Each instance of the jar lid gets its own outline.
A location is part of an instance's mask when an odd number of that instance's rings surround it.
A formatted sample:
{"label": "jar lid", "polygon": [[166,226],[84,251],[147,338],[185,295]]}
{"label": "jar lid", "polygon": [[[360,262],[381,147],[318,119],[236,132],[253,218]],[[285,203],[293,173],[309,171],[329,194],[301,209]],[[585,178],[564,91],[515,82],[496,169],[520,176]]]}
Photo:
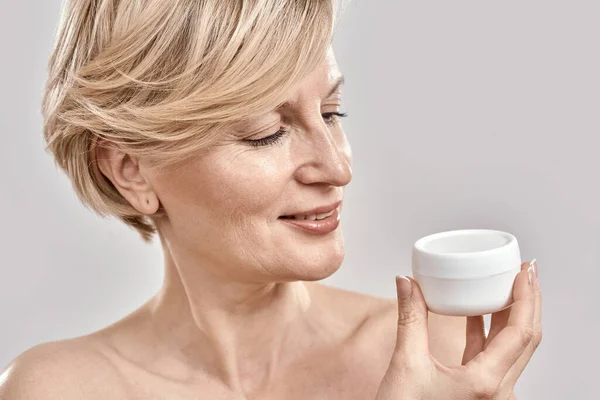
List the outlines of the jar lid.
{"label": "jar lid", "polygon": [[521,257],[517,239],[512,235],[502,231],[482,229],[465,229],[437,233],[421,238],[415,242],[412,254],[412,271],[420,275],[450,279],[466,279],[481,278],[505,272],[521,266]]}

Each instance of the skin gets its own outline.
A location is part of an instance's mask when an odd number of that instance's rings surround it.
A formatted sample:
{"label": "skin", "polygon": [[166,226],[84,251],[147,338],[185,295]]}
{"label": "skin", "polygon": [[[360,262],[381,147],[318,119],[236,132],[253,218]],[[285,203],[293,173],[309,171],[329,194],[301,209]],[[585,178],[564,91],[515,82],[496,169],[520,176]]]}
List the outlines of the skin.
{"label": "skin", "polygon": [[380,386],[375,400],[428,400],[433,399],[462,400],[498,400],[515,399],[513,389],[518,379],[542,340],[541,318],[542,314],[541,292],[537,274],[537,262],[533,261],[521,264],[521,272],[517,274],[513,283],[511,306],[492,314],[490,331],[486,338],[482,316],[467,317],[467,341],[461,365],[448,365],[440,360],[430,349],[427,324],[428,310],[418,283],[407,277],[396,277],[398,304],[398,327],[396,345],[389,367]]}
{"label": "skin", "polygon": [[[341,227],[322,237],[295,231],[277,218],[340,200],[352,178],[352,152],[339,120],[329,125],[322,114],[341,110],[341,89],[326,96],[341,74],[331,48],[324,62],[287,96],[291,106],[239,124],[239,128],[209,151],[168,170],[154,171],[149,160],[132,157],[106,143],[97,148],[100,170],[138,211],[152,216],[162,205],[167,215],[157,222],[164,254],[165,280],[161,290],[133,313],[109,326],[86,336],[41,344],[28,350],[15,359],[0,377],[0,398],[91,399],[321,399],[374,399],[395,351],[398,326],[398,301],[343,290],[316,282],[333,274],[341,265],[345,252]],[[428,314],[428,351],[445,365],[460,365],[464,358],[466,319]],[[276,132],[282,124],[291,130],[277,145],[252,148],[243,140],[263,138]]]}

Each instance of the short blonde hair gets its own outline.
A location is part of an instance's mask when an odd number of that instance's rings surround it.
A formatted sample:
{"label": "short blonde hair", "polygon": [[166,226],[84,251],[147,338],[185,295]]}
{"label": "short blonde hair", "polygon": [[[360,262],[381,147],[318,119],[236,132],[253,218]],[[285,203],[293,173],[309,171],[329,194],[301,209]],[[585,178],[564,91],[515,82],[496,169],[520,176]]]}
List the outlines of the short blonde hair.
{"label": "short blonde hair", "polygon": [[63,7],[54,49],[48,64],[48,77],[43,97],[44,135],[48,150],[69,177],[81,201],[100,215],[116,216],[138,231],[148,243],[156,232],[155,222],[132,207],[98,169],[95,157],[95,147],[99,140],[108,141],[134,156],[152,156],[158,168],[179,161],[215,143],[235,121],[272,110],[283,101],[284,93],[303,79],[323,60],[331,41],[337,18],[335,0],[67,0]]}

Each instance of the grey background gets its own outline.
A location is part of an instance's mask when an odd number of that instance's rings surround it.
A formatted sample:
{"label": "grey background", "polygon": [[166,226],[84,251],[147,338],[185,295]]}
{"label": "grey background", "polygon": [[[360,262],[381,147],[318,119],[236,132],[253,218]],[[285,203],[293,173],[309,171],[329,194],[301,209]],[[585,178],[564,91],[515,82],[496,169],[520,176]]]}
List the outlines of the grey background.
{"label": "grey background", "polygon": [[[393,298],[395,273],[410,274],[410,249],[415,240],[427,234],[450,229],[485,228],[505,230],[518,236],[524,261],[537,257],[544,300],[544,340],[517,385],[518,399],[600,399],[597,383],[600,327],[597,314],[600,249],[599,135],[600,131],[600,1],[375,1],[355,0],[347,9],[333,43],[337,58],[347,82],[344,92],[345,128],[354,152],[354,178],[347,190],[342,223],[348,252],[342,268],[325,282],[341,287]],[[0,148],[2,229],[0,239],[2,258],[0,278],[0,366],[37,343],[81,335],[108,325],[138,307],[160,287],[162,276],[161,251],[157,242],[145,246],[135,233],[114,220],[102,220],[80,205],[68,181],[43,151],[40,104],[45,71],[59,17],[60,1],[0,1]]]}

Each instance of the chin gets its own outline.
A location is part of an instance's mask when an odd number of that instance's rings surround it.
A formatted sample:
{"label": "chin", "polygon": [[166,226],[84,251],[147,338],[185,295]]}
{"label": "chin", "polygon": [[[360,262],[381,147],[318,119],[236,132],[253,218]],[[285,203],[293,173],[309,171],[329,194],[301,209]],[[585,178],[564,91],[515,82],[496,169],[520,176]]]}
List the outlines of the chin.
{"label": "chin", "polygon": [[292,237],[285,237],[272,248],[278,252],[270,261],[274,264],[271,277],[275,274],[278,281],[317,281],[327,278],[333,274],[340,268],[345,256],[344,238],[342,233],[339,229],[325,237],[303,235]]}
{"label": "chin", "polygon": [[344,257],[343,246],[340,251],[334,251],[334,249],[330,249],[330,251],[325,251],[318,254],[315,253],[312,257],[307,257],[305,253],[298,257],[292,258],[297,261],[292,265],[288,264],[289,280],[294,281],[317,281],[327,278],[332,275],[341,267]]}
{"label": "chin", "polygon": [[337,265],[331,265],[326,268],[310,271],[306,271],[310,273],[303,274],[304,276],[299,277],[295,280],[308,281],[319,281],[329,277],[332,275],[340,268],[341,264]]}

